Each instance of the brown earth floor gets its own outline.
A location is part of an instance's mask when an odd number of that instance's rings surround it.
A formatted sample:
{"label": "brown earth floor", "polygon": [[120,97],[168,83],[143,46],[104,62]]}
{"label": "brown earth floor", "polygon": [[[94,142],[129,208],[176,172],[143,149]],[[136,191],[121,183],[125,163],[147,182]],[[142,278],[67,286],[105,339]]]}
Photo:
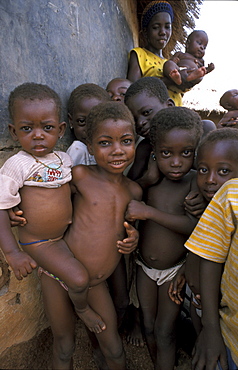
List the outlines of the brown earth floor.
{"label": "brown earth floor", "polygon": [[[47,370],[50,363],[52,347],[52,336],[49,328],[42,332],[39,336],[27,342],[11,348],[0,360],[0,369],[12,369],[16,370],[21,369],[28,370]],[[90,344],[84,327],[79,320],[76,327],[76,348],[74,358],[74,370],[96,370],[97,368],[92,357],[91,345]],[[122,335],[127,361],[127,366],[128,370],[153,370],[153,366],[148,353],[147,347],[139,348],[127,343],[124,335]],[[178,365],[175,370],[191,370],[191,360],[187,350],[185,349],[191,344],[191,338],[186,339],[180,336],[180,348],[178,351]],[[182,323],[183,329],[179,331],[187,334],[186,324]]]}

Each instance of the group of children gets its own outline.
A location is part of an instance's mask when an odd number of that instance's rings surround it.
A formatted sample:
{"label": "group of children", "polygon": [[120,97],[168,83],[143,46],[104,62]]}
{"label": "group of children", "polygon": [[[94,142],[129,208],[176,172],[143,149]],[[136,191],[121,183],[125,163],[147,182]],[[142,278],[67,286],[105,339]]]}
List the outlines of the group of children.
{"label": "group of children", "polygon": [[[45,309],[50,322],[54,338],[52,369],[73,369],[75,312],[85,325],[94,351],[94,357],[100,369],[126,369],[126,360],[118,328],[122,324],[129,302],[128,261],[124,256],[131,254],[137,293],[144,338],[156,370],[173,370],[176,362],[176,325],[181,311],[186,281],[192,293],[191,315],[197,334],[193,364],[193,369],[215,369],[216,365],[221,369],[237,369],[238,360],[237,289],[237,207],[236,202],[237,180],[226,181],[238,177],[238,131],[229,124],[221,122],[218,130],[211,121],[202,121],[197,113],[180,105],[181,92],[162,81],[167,72],[162,52],[172,33],[173,10],[168,2],[155,0],[146,7],[142,17],[142,25],[148,44],[146,49],[136,48],[131,51],[127,79],[116,78],[109,82],[105,89],[91,83],[80,85],[70,94],[68,105],[68,119],[75,138],[66,153],[54,150],[57,142],[64,134],[67,124],[61,120],[61,103],[57,93],[47,86],[35,83],[26,83],[17,87],[9,96],[9,113],[13,123],[8,126],[13,139],[20,143],[22,150],[7,160],[0,170],[0,218],[2,227],[0,246],[8,263],[19,281],[37,267],[41,282]],[[194,55],[199,71],[185,61],[180,72],[180,62],[189,55],[182,56],[167,65],[169,71],[166,77],[182,88],[187,82],[193,85],[215,67],[211,64],[206,68],[202,59],[208,38],[203,31],[195,31],[190,35],[185,54],[193,54],[192,44],[204,39],[200,53]],[[236,89],[223,94],[220,104],[230,112],[238,109]],[[18,244],[11,230],[11,224],[20,224]],[[131,343],[143,346],[143,336],[138,329],[140,339]],[[153,74],[147,58],[158,58],[153,64]],[[16,205],[20,211],[11,212]],[[159,34],[159,41],[155,41],[155,34]],[[149,66],[150,72],[143,71]]]}

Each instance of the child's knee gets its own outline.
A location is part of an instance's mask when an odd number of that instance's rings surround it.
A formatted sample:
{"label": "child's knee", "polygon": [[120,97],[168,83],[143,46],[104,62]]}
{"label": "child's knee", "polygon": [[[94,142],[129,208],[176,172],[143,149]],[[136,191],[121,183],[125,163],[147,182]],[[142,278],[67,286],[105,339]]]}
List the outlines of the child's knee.
{"label": "child's knee", "polygon": [[89,277],[87,272],[85,271],[76,271],[78,272],[74,274],[72,271],[72,274],[70,282],[67,284],[70,292],[70,290],[76,293],[80,293],[84,291],[85,291],[86,288],[88,288],[89,282]]}
{"label": "child's knee", "polygon": [[69,341],[70,340],[65,340],[61,338],[54,338],[54,356],[57,356],[60,361],[65,362],[69,362],[73,356],[75,349],[75,344],[73,340]]}
{"label": "child's knee", "polygon": [[116,361],[120,359],[124,354],[124,350],[121,341],[116,342],[118,343],[112,344],[107,348],[102,349],[102,351],[105,357],[110,359],[111,360]]}

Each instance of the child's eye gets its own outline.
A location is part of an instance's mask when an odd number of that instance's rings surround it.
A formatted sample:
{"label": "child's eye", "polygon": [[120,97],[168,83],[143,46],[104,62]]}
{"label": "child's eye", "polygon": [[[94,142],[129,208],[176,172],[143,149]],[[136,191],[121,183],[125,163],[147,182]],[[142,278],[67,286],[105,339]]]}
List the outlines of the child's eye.
{"label": "child's eye", "polygon": [[183,155],[187,157],[193,154],[193,151],[191,150],[185,150],[183,153]]}
{"label": "child's eye", "polygon": [[110,145],[109,141],[103,140],[104,141],[100,141],[99,144],[99,145],[104,147]]}
{"label": "child's eye", "polygon": [[44,127],[45,132],[46,131],[50,131],[53,127],[52,125],[47,125],[45,126]]}
{"label": "child's eye", "polygon": [[219,175],[227,175],[231,172],[230,171],[229,169],[222,168],[224,169],[221,169],[218,171]]}
{"label": "child's eye", "polygon": [[124,139],[123,142],[125,145],[129,145],[134,141],[131,139]]}
{"label": "child's eye", "polygon": [[198,168],[198,170],[197,170],[199,174],[205,174],[209,171],[205,168]]}
{"label": "child's eye", "polygon": [[77,121],[78,125],[80,126],[84,126],[85,124],[85,118],[79,118]]}
{"label": "child's eye", "polygon": [[21,126],[21,130],[24,132],[27,132],[28,133],[32,131],[32,128],[29,126],[24,126],[22,128]]}
{"label": "child's eye", "polygon": [[171,152],[170,154],[170,151],[166,150],[162,150],[164,151],[161,151],[162,156],[166,157],[170,156]]}
{"label": "child's eye", "polygon": [[152,113],[152,109],[147,109],[149,110],[145,110],[143,113],[144,116],[147,116],[151,114]]}
{"label": "child's eye", "polygon": [[125,93],[120,93],[120,96],[125,97]]}

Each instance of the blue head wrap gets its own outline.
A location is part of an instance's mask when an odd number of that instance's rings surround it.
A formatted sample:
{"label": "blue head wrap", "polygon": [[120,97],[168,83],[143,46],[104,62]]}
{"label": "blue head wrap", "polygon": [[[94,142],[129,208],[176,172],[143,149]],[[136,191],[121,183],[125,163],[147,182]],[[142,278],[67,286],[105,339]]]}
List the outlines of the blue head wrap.
{"label": "blue head wrap", "polygon": [[173,10],[171,6],[168,2],[164,1],[152,1],[146,6],[142,14],[141,20],[141,24],[142,28],[143,29],[147,28],[149,23],[154,15],[155,15],[160,12],[166,12],[170,15],[172,23],[174,19],[174,15]]}

